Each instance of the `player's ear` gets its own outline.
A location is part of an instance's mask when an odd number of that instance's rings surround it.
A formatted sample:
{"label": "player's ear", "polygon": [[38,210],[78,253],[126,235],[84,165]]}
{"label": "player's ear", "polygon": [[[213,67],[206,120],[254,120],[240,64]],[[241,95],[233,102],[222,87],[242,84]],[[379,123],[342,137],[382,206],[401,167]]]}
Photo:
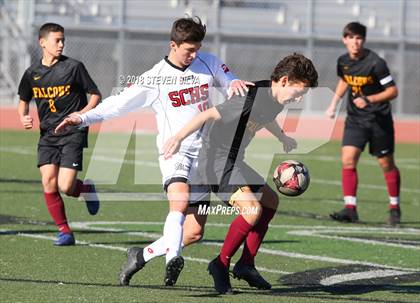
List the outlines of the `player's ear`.
{"label": "player's ear", "polygon": [[282,76],[279,80],[279,84],[283,87],[285,87],[288,83],[288,76]]}
{"label": "player's ear", "polygon": [[175,50],[177,47],[178,46],[175,41],[170,41],[170,46],[171,50]]}

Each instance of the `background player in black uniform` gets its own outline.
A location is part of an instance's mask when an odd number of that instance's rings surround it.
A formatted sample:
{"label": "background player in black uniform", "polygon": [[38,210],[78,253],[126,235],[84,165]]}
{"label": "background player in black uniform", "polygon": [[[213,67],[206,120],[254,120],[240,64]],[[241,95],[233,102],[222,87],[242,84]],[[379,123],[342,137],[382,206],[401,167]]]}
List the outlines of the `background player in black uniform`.
{"label": "background player in black uniform", "polygon": [[358,182],[356,169],[359,158],[367,143],[369,143],[369,153],[376,156],[384,174],[390,199],[390,210],[389,223],[393,225],[400,223],[401,212],[399,204],[400,180],[400,174],[393,157],[394,149],[394,129],[390,101],[397,97],[398,91],[385,61],[372,51],[363,47],[366,37],[366,26],[353,21],[344,27],[342,40],[348,52],[338,58],[337,67],[337,72],[339,79],[333,99],[326,113],[332,119],[335,115],[337,104],[349,87],[347,113],[342,148],[342,184],[345,206],[343,210],[330,215],[333,220],[351,222],[358,222],[356,198],[357,186]]}
{"label": "background player in black uniform", "polygon": [[256,171],[244,162],[245,150],[257,131],[265,127],[282,141],[286,150],[295,147],[295,141],[283,134],[275,119],[286,103],[300,101],[303,95],[307,92],[308,88],[317,86],[317,73],[311,61],[298,53],[287,57],[280,61],[272,73],[271,80],[255,82],[244,99],[229,101],[209,109],[197,116],[173,137],[168,140],[164,147],[165,157],[169,157],[179,149],[180,142],[194,131],[202,127],[205,122],[214,121],[210,127],[207,136],[203,136],[203,144],[198,160],[195,179],[192,179],[193,184],[209,185],[209,189],[217,195],[225,203],[238,209],[240,214],[232,222],[225,239],[219,256],[210,262],[208,269],[214,280],[216,292],[227,293],[232,291],[229,279],[229,267],[231,258],[244,242],[244,247],[241,257],[233,269],[233,277],[246,280],[250,286],[268,290],[272,286],[263,278],[255,268],[254,261],[256,255],[278,206],[278,196],[266,183],[264,178],[259,175]]}
{"label": "background player in black uniform", "polygon": [[[79,197],[81,193],[86,193],[89,197],[85,196],[89,213],[93,215],[97,213],[99,205],[93,184],[85,184],[77,178],[77,172],[82,170],[83,148],[87,146],[87,137],[88,129],[72,129],[58,135],[54,133],[55,127],[69,114],[75,112],[84,112],[96,106],[100,100],[100,92],[82,63],[62,55],[64,44],[64,28],[58,24],[48,23],[41,26],[39,33],[39,43],[43,53],[42,59],[29,67],[25,72],[21,80],[18,91],[20,98],[18,109],[20,120],[25,129],[31,129],[33,125],[33,119],[29,114],[29,104],[31,100],[35,100],[37,107],[40,124],[40,137],[38,145],[38,164],[41,174],[45,200],[49,211],[60,232],[54,245],[75,245],[75,239],[67,221],[64,205],[59,190],[72,197]],[[86,93],[92,94],[88,103]]]}

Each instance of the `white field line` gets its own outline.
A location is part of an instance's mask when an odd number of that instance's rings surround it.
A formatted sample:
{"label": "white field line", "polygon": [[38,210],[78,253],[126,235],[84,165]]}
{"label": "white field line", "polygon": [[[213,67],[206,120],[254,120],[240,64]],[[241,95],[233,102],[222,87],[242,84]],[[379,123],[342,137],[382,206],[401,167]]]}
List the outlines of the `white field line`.
{"label": "white field line", "polygon": [[[291,231],[287,233],[291,235],[315,237],[329,239],[340,240],[369,244],[376,245],[380,245],[409,249],[420,250],[420,247],[418,246],[411,245],[407,244],[403,244],[384,242],[377,240],[362,239],[358,238],[343,236],[338,236],[324,235],[319,232],[320,231],[304,230],[301,230],[297,231]],[[323,232],[327,232],[329,231],[325,231]]]}
{"label": "white field line", "polygon": [[[125,252],[128,248],[118,246],[98,244],[93,243],[85,241],[76,240],[76,244],[88,246],[88,247],[99,248],[114,250]],[[52,241],[56,240],[56,237],[43,235],[39,235],[23,233],[20,232],[15,235],[31,238],[43,239]],[[283,271],[256,266],[259,271],[277,274],[290,274],[290,272]],[[162,235],[158,235],[150,233],[133,232],[129,232],[125,234],[134,235],[140,235],[148,238],[157,239]],[[202,258],[196,258],[182,255],[185,260],[201,263],[204,264],[208,264],[211,260],[206,259]],[[112,231],[122,231],[117,229],[97,229],[93,228],[91,229],[87,228],[90,230],[98,230],[105,231],[103,230]],[[10,230],[0,230],[0,232],[13,232]],[[233,266],[236,263],[232,263]]]}
{"label": "white field line", "polygon": [[[313,255],[303,254],[265,248],[261,247],[259,252],[267,254],[307,260],[320,261],[329,263],[346,264],[357,264],[406,271],[419,271],[420,269],[414,268],[407,268],[391,266],[364,261],[360,261]],[[75,222],[71,224],[72,227],[86,230],[115,231],[124,231],[124,229],[116,228],[103,228],[93,227],[90,225],[117,225],[124,224],[147,225],[163,225],[163,222],[135,222],[127,221],[123,222],[98,221],[94,222]],[[93,247],[125,251],[126,248],[117,246],[97,244],[81,241],[77,241],[77,243]],[[141,236],[146,238],[157,239],[161,236],[161,234],[141,232],[128,232],[125,234],[132,235]],[[23,233],[17,233],[21,236],[54,240],[54,237],[39,235],[35,235]],[[185,259],[202,263],[208,263],[210,260],[187,257]],[[263,268],[258,267],[259,270],[267,272],[286,274],[286,272]],[[201,241],[200,244],[211,246],[221,246],[222,244],[213,242]],[[281,225],[270,225],[270,227],[280,227],[285,228],[290,227],[297,228],[297,226]],[[364,228],[365,232],[368,229],[382,231],[387,230],[384,228]],[[229,226],[226,224],[212,224],[210,223],[206,226]],[[410,233],[414,231],[418,233],[420,231],[413,229],[407,229]],[[337,228],[333,227],[329,230],[331,231],[337,230]],[[315,226],[315,228],[320,227],[327,229],[325,226]],[[350,229],[348,228],[340,228],[343,230]],[[355,228],[350,228],[351,230],[355,230]],[[308,226],[300,226],[306,228]]]}
{"label": "white field line", "polygon": [[[105,156],[94,155],[94,160],[99,161],[117,163],[132,164],[140,166],[156,167],[156,168],[160,167],[157,161],[147,161],[127,160]],[[26,150],[20,149],[16,147],[0,147],[0,151],[13,153],[18,154],[31,155],[35,155],[37,152]],[[330,180],[318,179],[311,178],[311,182],[326,185],[341,186],[341,181],[334,181]],[[375,185],[371,184],[358,184],[359,188],[363,188],[377,190],[387,190],[386,186]],[[406,188],[402,186],[401,191],[403,192],[420,194],[420,189]],[[104,200],[112,200],[119,199],[119,196],[115,197],[114,198],[115,194],[111,194],[108,198],[104,193]],[[156,197],[155,193],[152,193],[150,199],[152,199]],[[145,199],[149,198],[148,194],[142,193],[145,195]],[[135,200],[135,197],[129,197],[130,200]]]}
{"label": "white field line", "polygon": [[381,278],[392,276],[399,276],[408,274],[404,271],[390,270],[368,270],[370,271],[352,273],[346,274],[341,274],[330,276],[327,278],[320,280],[320,284],[325,286],[329,286],[340,283],[345,282],[360,280],[366,279]]}
{"label": "white field line", "polygon": [[[399,270],[414,271],[419,271],[420,269],[410,268],[406,268],[391,266],[363,261],[356,261],[352,260],[321,256],[304,254],[271,249],[261,247],[259,252],[268,254],[281,256],[293,258],[304,259],[316,261],[321,261],[330,263],[347,264],[357,264],[364,265],[387,268]],[[81,229],[96,229],[95,227],[91,227],[91,225],[106,225],[107,222],[75,222],[71,225]],[[200,243],[204,245],[213,246],[222,246],[222,244],[213,242],[201,241]],[[117,223],[123,224],[136,224],[136,222],[113,222],[115,226]],[[106,230],[110,230],[123,231],[123,229],[104,228]],[[330,232],[338,230],[334,227],[330,227],[329,230]],[[137,222],[137,224],[147,224],[147,222]],[[159,224],[159,222],[152,222],[153,226]],[[270,225],[270,228],[277,226],[275,225]],[[384,228],[378,228],[381,232]],[[375,230],[375,228],[371,228],[370,231]],[[102,227],[97,230],[104,230]],[[210,222],[207,226],[212,226]],[[281,227],[286,227],[289,225],[284,225]],[[163,225],[162,221],[159,225]],[[229,225],[225,224],[226,228]],[[365,231],[369,228],[364,228]],[[126,233],[131,235],[131,232]],[[402,247],[402,245],[395,245]],[[325,226],[324,229],[328,229]],[[418,234],[420,231],[417,231]],[[307,228],[308,226],[304,227]]]}

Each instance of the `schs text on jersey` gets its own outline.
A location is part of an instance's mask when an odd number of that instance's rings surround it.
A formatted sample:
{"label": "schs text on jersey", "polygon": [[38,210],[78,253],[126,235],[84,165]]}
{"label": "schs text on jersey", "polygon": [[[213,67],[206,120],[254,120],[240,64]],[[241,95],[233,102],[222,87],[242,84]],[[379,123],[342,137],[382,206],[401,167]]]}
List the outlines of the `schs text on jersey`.
{"label": "schs text on jersey", "polygon": [[172,106],[175,107],[185,106],[198,103],[203,102],[207,103],[209,96],[209,86],[207,83],[202,85],[193,87],[182,89],[178,91],[173,91],[168,93],[168,97],[172,102]]}

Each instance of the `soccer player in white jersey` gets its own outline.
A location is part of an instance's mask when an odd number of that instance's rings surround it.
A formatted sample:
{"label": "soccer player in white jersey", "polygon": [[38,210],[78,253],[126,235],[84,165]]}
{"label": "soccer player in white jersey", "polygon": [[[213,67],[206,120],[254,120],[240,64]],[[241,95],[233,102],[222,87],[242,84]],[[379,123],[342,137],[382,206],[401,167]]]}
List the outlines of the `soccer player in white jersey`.
{"label": "soccer player in white jersey", "polygon": [[[183,227],[187,212],[189,197],[189,186],[188,181],[193,162],[197,158],[201,143],[200,131],[196,131],[184,140],[179,152],[170,159],[164,159],[162,152],[163,144],[195,116],[212,106],[209,96],[209,87],[219,87],[226,95],[239,94],[244,95],[248,85],[254,84],[237,79],[218,58],[210,54],[198,52],[206,32],[206,27],[198,17],[177,19],[173,24],[171,32],[170,50],[169,55],[159,62],[150,70],[144,73],[136,84],[125,89],[118,95],[108,97],[96,108],[81,115],[73,114],[63,120],[56,130],[58,132],[70,125],[85,126],[125,114],[146,107],[150,107],[155,111],[158,129],[157,144],[160,156],[159,161],[164,189],[167,193],[170,209],[164,225],[163,236],[145,248],[131,247],[127,252],[128,259],[120,274],[120,285],[128,285],[132,276],[150,259],[166,252],[166,270],[164,282],[168,286],[174,285],[184,265],[184,261],[180,254],[183,235]],[[193,228],[195,224],[187,224]]]}

